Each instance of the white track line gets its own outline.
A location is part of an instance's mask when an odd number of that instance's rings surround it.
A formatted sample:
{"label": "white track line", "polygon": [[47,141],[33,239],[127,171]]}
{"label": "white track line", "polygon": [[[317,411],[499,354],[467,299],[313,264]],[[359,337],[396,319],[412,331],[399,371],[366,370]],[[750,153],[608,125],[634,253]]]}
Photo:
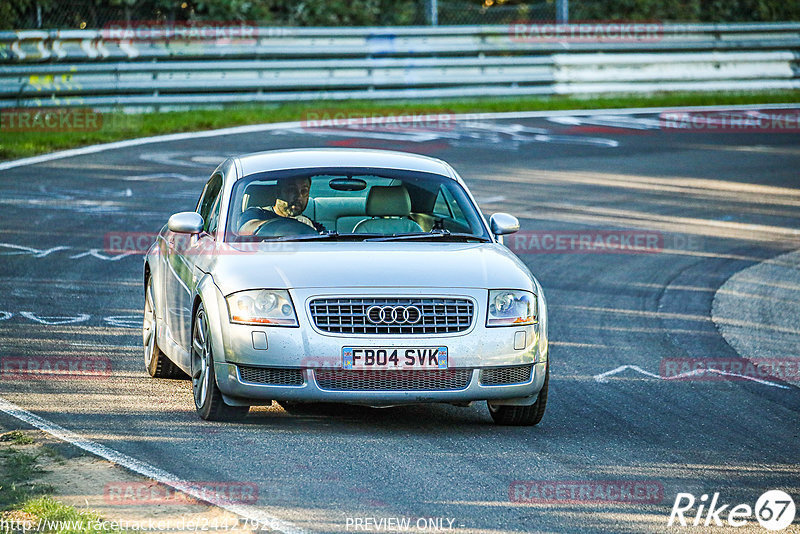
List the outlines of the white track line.
{"label": "white track line", "polygon": [[632,365],[623,365],[614,369],[594,376],[594,379],[599,383],[604,383],[608,381],[608,377],[614,375],[618,374],[628,369],[631,369],[649,377],[661,380],[674,380],[696,376],[701,376],[706,373],[712,373],[727,376],[742,378],[766,385],[783,389],[790,389],[789,387],[764,380],[735,373],[714,369],[698,369],[688,372],[666,377],[655,374],[645,370],[638,366]]}
{"label": "white track line", "polygon": [[305,531],[290,523],[254,508],[241,505],[216,502],[209,500],[208,492],[203,491],[201,485],[180,479],[163,470],[119,452],[106,446],[83,438],[73,432],[23,409],[0,397],[0,411],[1,411],[59,439],[97,456],[124,467],[134,472],[180,491],[196,499],[213,505],[238,515],[248,520],[252,527],[264,527],[286,534],[303,534]]}
{"label": "white track line", "polygon": [[[4,162],[0,162],[0,171],[8,169],[71,157],[97,153],[115,149],[139,146],[147,144],[257,132],[304,127],[304,121],[292,121],[294,122],[273,123],[242,126],[198,132],[187,132],[140,138],[89,146]],[[454,120],[471,120],[512,119],[539,118],[584,115],[607,114],[625,115],[649,113],[659,113],[665,111],[701,111],[765,109],[796,109],[799,104],[764,104],[762,105],[701,106],[642,108],[585,110],[569,110],[458,114],[453,115]]]}

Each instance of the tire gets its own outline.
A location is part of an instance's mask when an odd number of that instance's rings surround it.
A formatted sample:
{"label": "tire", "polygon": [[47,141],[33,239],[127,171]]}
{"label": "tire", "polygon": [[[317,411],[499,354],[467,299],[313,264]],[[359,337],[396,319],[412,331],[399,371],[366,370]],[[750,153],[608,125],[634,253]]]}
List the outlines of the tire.
{"label": "tire", "polygon": [[154,301],[152,289],[152,277],[148,279],[145,291],[145,296],[143,326],[144,363],[149,375],[155,378],[178,379],[186,379],[189,377],[173,363],[160,349],[157,342],[157,325]]}
{"label": "tire", "polygon": [[538,424],[542,419],[545,412],[547,402],[549,378],[549,362],[547,363],[544,382],[542,388],[539,393],[537,400],[534,404],[527,406],[498,406],[493,408],[489,403],[488,407],[492,418],[497,425],[516,426],[533,426]]}
{"label": "tire", "polygon": [[231,406],[225,403],[221,393],[217,386],[215,373],[212,347],[207,318],[202,303],[196,311],[193,323],[192,344],[192,390],[196,409],[198,414],[202,419],[210,421],[234,421],[245,417],[249,410],[249,406]]}

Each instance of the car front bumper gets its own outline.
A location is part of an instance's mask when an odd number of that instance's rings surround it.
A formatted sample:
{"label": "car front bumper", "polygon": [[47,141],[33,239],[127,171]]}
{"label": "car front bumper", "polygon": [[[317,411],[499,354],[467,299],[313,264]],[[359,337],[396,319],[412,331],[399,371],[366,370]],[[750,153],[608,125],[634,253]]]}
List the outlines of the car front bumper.
{"label": "car front bumper", "polygon": [[[318,290],[292,290],[291,294],[297,310],[299,327],[269,327],[234,324],[227,320],[227,313],[220,315],[222,343],[217,344],[215,367],[218,387],[230,404],[256,404],[260,401],[281,400],[304,402],[339,402],[374,405],[384,405],[431,402],[459,403],[480,400],[510,400],[523,404],[534,402],[544,382],[548,353],[545,314],[537,325],[486,328],[486,304],[489,291],[480,289],[460,289],[443,296],[471,298],[475,306],[473,321],[467,331],[450,334],[404,335],[347,335],[322,332],[313,324],[308,304],[312,298],[330,296]],[[357,385],[354,389],[330,386],[330,380],[322,384],[318,375],[330,370],[342,371],[342,347],[407,347],[426,348],[442,346],[448,348],[448,372],[470,375],[456,387],[447,389],[381,389],[374,386]],[[242,368],[293,370],[303,381],[294,385],[280,385],[248,381],[242,378]],[[481,379],[481,370],[530,365],[530,376],[523,382],[499,385],[485,385]],[[431,295],[431,288],[415,290],[388,288],[369,291],[377,294]],[[352,288],[352,294],[364,295],[364,288]],[[371,371],[388,375],[406,371]],[[337,290],[336,295],[348,295],[347,290]]]}
{"label": "car front bumper", "polygon": [[[299,386],[283,386],[248,383],[243,381],[236,364],[220,363],[215,364],[218,385],[229,404],[256,404],[260,401],[335,402],[372,405],[391,405],[436,402],[447,403],[461,403],[482,400],[513,400],[520,404],[532,404],[543,385],[547,362],[534,364],[530,380],[524,383],[509,385],[486,386],[480,384],[480,369],[470,369],[471,376],[466,388],[454,390],[330,390],[321,388],[315,377],[317,370],[311,369],[303,369],[304,383]],[[391,373],[397,371],[385,371]]]}

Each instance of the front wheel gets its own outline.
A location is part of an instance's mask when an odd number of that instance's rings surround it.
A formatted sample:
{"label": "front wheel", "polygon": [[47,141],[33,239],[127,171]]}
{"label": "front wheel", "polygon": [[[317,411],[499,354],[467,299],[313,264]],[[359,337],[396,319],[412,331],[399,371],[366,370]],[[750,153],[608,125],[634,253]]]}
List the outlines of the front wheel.
{"label": "front wheel", "polygon": [[218,421],[229,421],[243,418],[249,412],[249,406],[231,406],[225,403],[221,393],[217,386],[215,377],[213,355],[208,318],[201,303],[195,315],[192,342],[192,386],[195,405],[198,414],[203,420]]}
{"label": "front wheel", "polygon": [[490,413],[495,423],[499,425],[516,426],[531,426],[536,425],[542,420],[545,410],[547,401],[549,380],[549,361],[546,366],[546,372],[543,385],[538,395],[537,401],[533,404],[528,406],[512,406],[514,405],[492,407],[492,405],[487,403],[489,408]]}

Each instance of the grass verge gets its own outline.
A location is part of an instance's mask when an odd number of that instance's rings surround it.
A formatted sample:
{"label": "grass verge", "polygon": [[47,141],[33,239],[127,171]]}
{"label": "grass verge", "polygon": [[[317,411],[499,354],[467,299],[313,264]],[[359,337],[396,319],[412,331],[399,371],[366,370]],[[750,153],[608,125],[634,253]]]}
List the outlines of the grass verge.
{"label": "grass verge", "polygon": [[12,513],[31,522],[39,532],[58,534],[84,534],[98,532],[115,532],[109,522],[103,522],[102,518],[93,512],[81,511],[57,501],[47,495],[27,500],[20,508]]}
{"label": "grass verge", "polygon": [[179,132],[206,130],[241,125],[300,120],[307,118],[309,113],[324,111],[330,113],[339,111],[354,115],[367,114],[433,113],[438,112],[463,113],[643,107],[657,107],[783,103],[800,103],[800,90],[789,91],[668,93],[648,95],[630,95],[582,98],[569,96],[451,99],[417,101],[323,101],[304,103],[245,105],[215,109],[164,112],[159,113],[125,114],[120,112],[104,113],[99,127],[90,131],[0,132],[0,160],[15,159],[65,149],[132,138]]}
{"label": "grass verge", "polygon": [[45,472],[37,465],[38,456],[14,448],[0,449],[0,465],[2,465],[2,476],[0,480],[0,511],[6,511],[17,508],[29,499],[51,492],[53,487],[36,483],[36,478]]}
{"label": "grass verge", "polygon": [[[0,524],[0,532],[22,531],[26,529],[36,529],[37,532],[62,534],[81,534],[104,531],[101,518],[94,513],[82,511],[54,500],[49,494],[53,491],[52,487],[35,481],[46,472],[38,464],[39,455],[14,447],[34,444],[34,440],[21,431],[12,431],[0,436],[0,441],[8,443],[8,447],[0,449]],[[59,454],[55,451],[51,452],[45,447],[41,452],[52,455]]]}
{"label": "grass verge", "polygon": [[14,430],[1,435],[0,436],[0,442],[8,442],[14,445],[29,445],[34,443],[34,439],[29,436],[23,432],[18,430]]}

